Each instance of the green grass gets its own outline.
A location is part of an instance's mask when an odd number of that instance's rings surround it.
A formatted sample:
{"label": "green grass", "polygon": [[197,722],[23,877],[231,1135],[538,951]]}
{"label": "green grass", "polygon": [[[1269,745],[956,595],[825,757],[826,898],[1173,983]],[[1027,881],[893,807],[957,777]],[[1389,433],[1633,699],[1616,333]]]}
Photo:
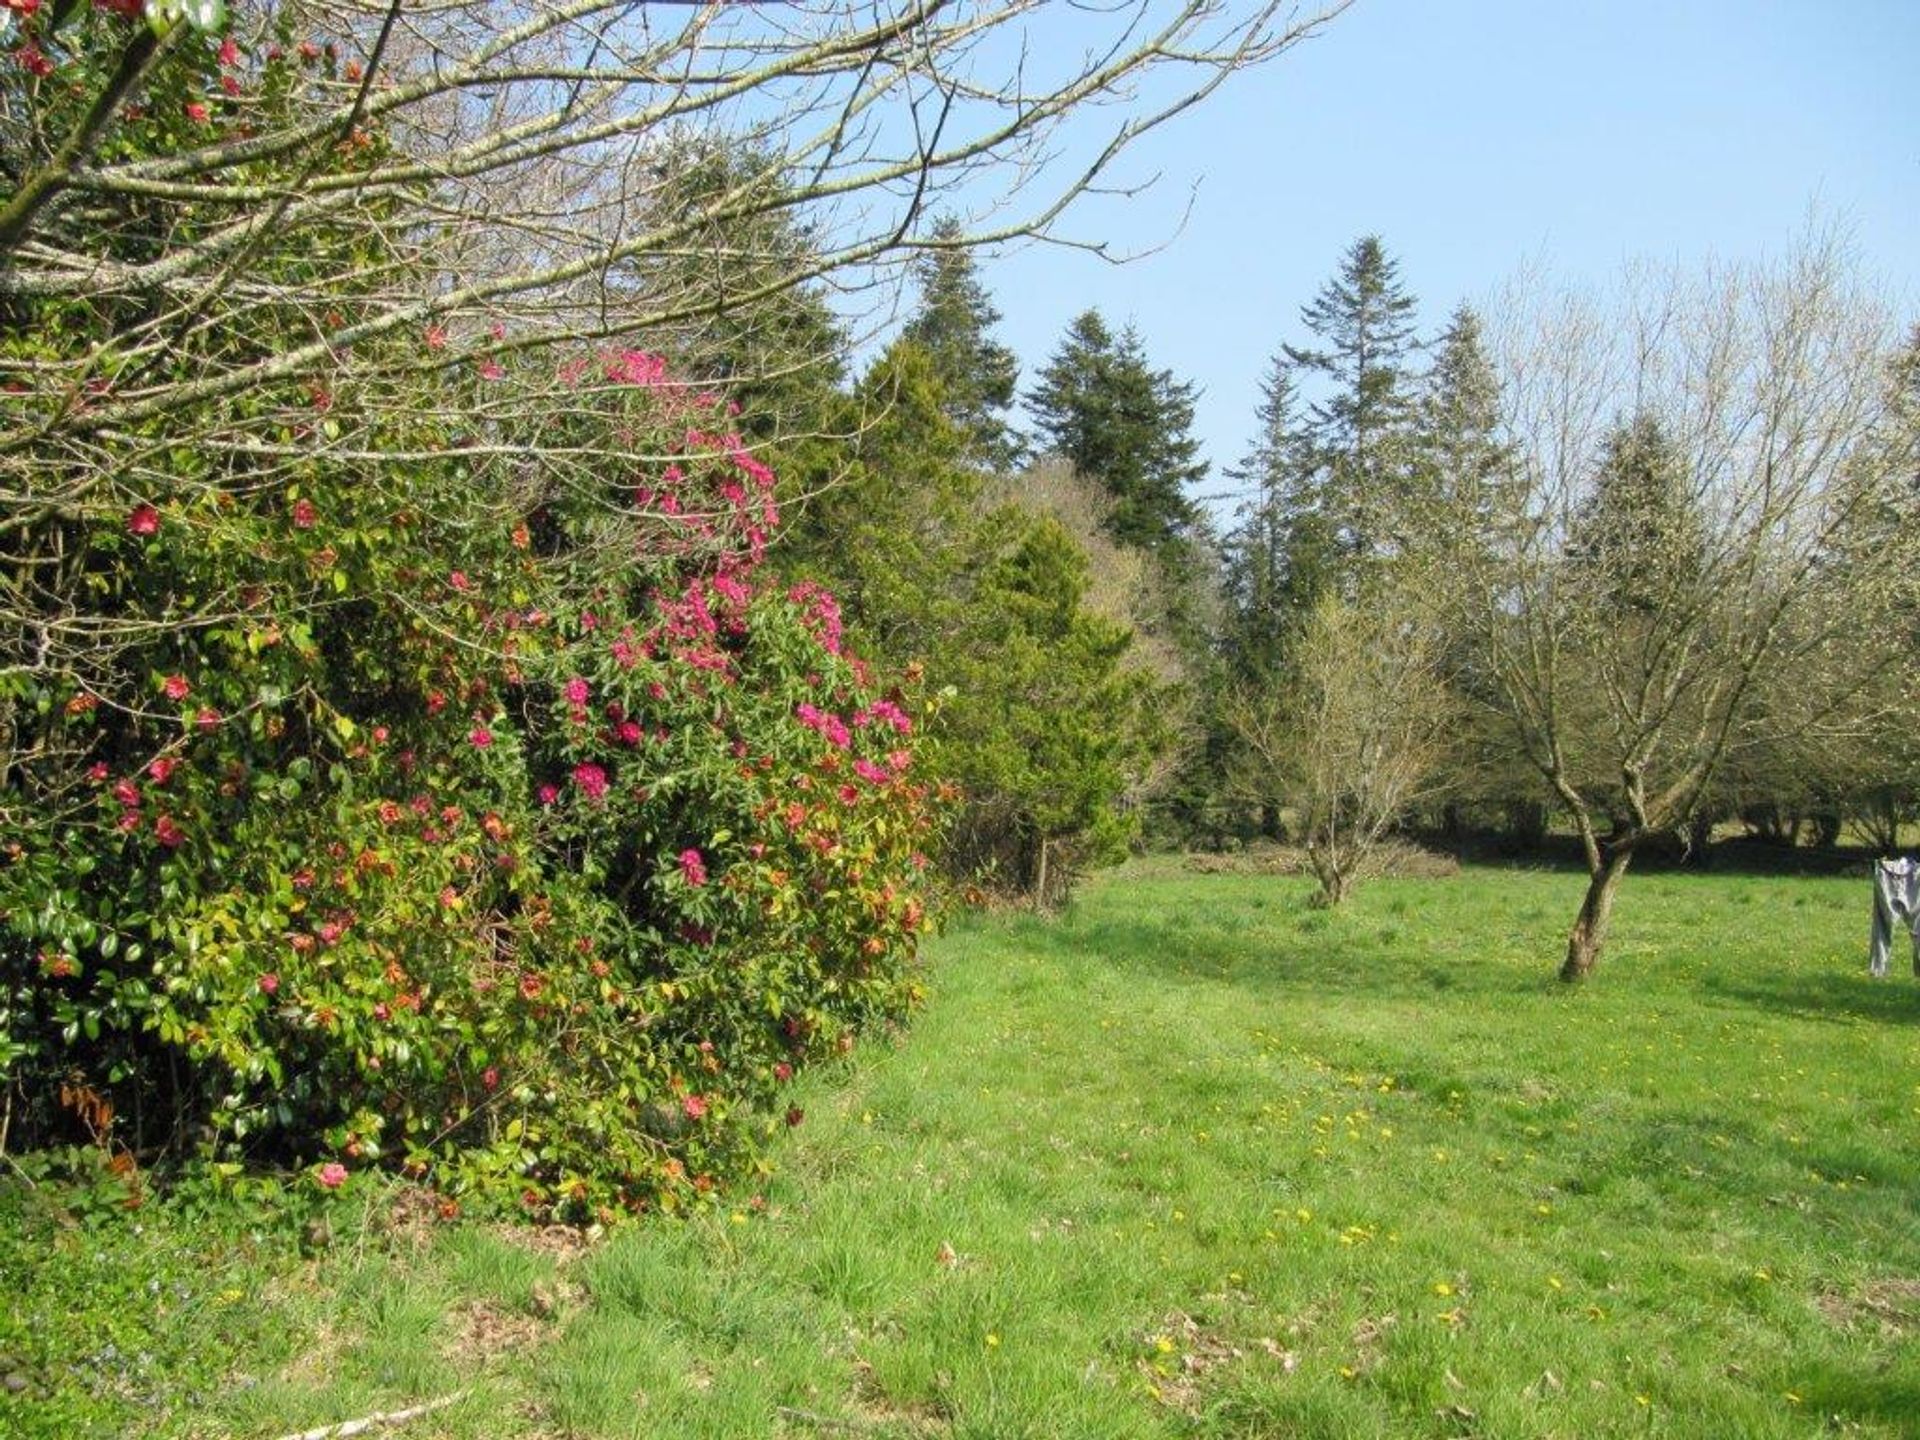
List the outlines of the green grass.
{"label": "green grass", "polygon": [[[1572,874],[1473,869],[1454,879],[1377,882],[1337,915],[1311,909],[1303,881],[1192,875],[1161,861],[1101,879],[1063,919],[971,921],[935,949],[935,998],[906,1040],[802,1087],[808,1113],[759,1212],[740,1203],[690,1224],[646,1226],[575,1254],[469,1225],[346,1236],[316,1264],[287,1252],[252,1255],[250,1283],[227,1283],[238,1240],[212,1231],[169,1234],[161,1253],[203,1246],[199,1309],[184,1308],[139,1400],[100,1398],[82,1377],[54,1388],[101,1428],[265,1437],[465,1388],[469,1398],[400,1432],[406,1436],[1376,1437],[1920,1435],[1920,984],[1865,977],[1866,885],[1858,879],[1630,876],[1601,972],[1578,991],[1551,978],[1582,881]],[[42,1296],[85,1283],[100,1227],[80,1227],[64,1277],[28,1287]],[[0,1433],[56,1403],[39,1393],[0,1405]],[[108,1237],[140,1290],[144,1252],[113,1221]]]}

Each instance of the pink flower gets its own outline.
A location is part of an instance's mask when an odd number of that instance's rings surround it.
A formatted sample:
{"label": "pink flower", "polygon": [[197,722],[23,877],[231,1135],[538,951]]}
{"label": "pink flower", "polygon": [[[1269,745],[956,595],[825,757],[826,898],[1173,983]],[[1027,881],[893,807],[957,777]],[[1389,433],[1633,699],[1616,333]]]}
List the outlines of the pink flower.
{"label": "pink flower", "polygon": [[494,742],[490,731],[483,726],[475,726],[470,732],[468,737],[470,742],[475,748],[484,749],[490,746]]}
{"label": "pink flower", "polygon": [[697,887],[702,886],[707,883],[708,875],[702,853],[696,848],[688,848],[679,854],[678,861],[683,878],[690,886]]}
{"label": "pink flower", "polygon": [[588,683],[583,677],[575,676],[566,682],[563,692],[568,702],[575,706],[585,706],[589,700],[590,691]]}
{"label": "pink flower", "polygon": [[196,712],[195,721],[197,728],[203,732],[209,732],[218,727],[221,722],[222,717],[219,711],[210,707],[202,707]]}
{"label": "pink flower", "polygon": [[841,801],[849,806],[855,804],[859,798],[859,791],[853,785],[841,785],[838,790],[838,795]]}
{"label": "pink flower", "polygon": [[448,584],[457,591],[465,592],[471,589],[471,583],[469,577],[462,571],[456,570],[449,573]]}
{"label": "pink flower", "polygon": [[600,766],[591,762],[583,762],[574,768],[572,775],[573,780],[590,799],[599,801],[603,799],[608,789],[609,781],[605,770]]}
{"label": "pink flower", "polygon": [[165,678],[162,685],[163,692],[168,699],[177,702],[185,699],[190,692],[190,684],[183,675],[175,674]]}
{"label": "pink flower", "polygon": [[310,500],[302,497],[293,504],[291,512],[292,523],[299,529],[312,529],[318,518],[317,510]]}
{"label": "pink flower", "polygon": [[698,1094],[690,1094],[684,1098],[682,1104],[684,1112],[689,1119],[698,1120],[705,1116],[708,1110],[708,1102],[704,1097]]}
{"label": "pink flower", "polygon": [[141,802],[140,792],[136,784],[129,779],[123,779],[114,786],[113,794],[123,807],[137,807]]}
{"label": "pink flower", "polygon": [[160,528],[161,518],[158,509],[150,503],[142,503],[135,506],[128,516],[126,527],[131,534],[144,537],[156,534]]}
{"label": "pink flower", "polygon": [[224,67],[234,67],[240,63],[241,53],[237,44],[233,37],[229,36],[223,40],[218,52],[218,60],[220,65]]}
{"label": "pink flower", "polygon": [[891,774],[886,768],[865,759],[855,759],[853,766],[856,775],[871,784],[884,785],[892,779]]}
{"label": "pink flower", "polygon": [[435,351],[443,349],[447,342],[447,335],[444,327],[432,326],[425,331],[425,342],[428,349]]}
{"label": "pink flower", "polygon": [[170,815],[161,815],[155,822],[155,837],[161,845],[169,849],[174,849],[182,845],[187,837],[179,828]]}
{"label": "pink flower", "polygon": [[493,1066],[488,1066],[483,1070],[481,1078],[485,1090],[491,1091],[497,1088],[500,1078],[498,1069]]}
{"label": "pink flower", "polygon": [[344,1165],[336,1161],[323,1164],[315,1174],[316,1183],[326,1190],[338,1190],[348,1179],[349,1172]]}
{"label": "pink flower", "polygon": [[210,113],[207,106],[201,102],[187,102],[184,107],[186,118],[197,124],[207,124],[210,120]]}
{"label": "pink flower", "polygon": [[178,759],[163,756],[155,759],[148,767],[148,774],[156,785],[164,785],[178,766]]}
{"label": "pink flower", "polygon": [[504,367],[499,361],[490,358],[482,362],[479,368],[479,373],[482,378],[489,381],[496,381],[505,378],[507,372]]}
{"label": "pink flower", "polygon": [[102,783],[109,777],[110,769],[106,761],[98,761],[88,769],[88,777],[95,783]]}
{"label": "pink flower", "polygon": [[537,796],[539,803],[543,806],[550,806],[557,801],[559,794],[558,788],[551,784],[544,784],[538,787]]}
{"label": "pink flower", "polygon": [[20,46],[15,52],[15,60],[21,68],[37,78],[44,78],[52,73],[54,65],[35,43],[29,42]]}
{"label": "pink flower", "polygon": [[277,993],[280,983],[278,975],[270,972],[259,976],[257,982],[259,990],[266,995],[271,996]]}

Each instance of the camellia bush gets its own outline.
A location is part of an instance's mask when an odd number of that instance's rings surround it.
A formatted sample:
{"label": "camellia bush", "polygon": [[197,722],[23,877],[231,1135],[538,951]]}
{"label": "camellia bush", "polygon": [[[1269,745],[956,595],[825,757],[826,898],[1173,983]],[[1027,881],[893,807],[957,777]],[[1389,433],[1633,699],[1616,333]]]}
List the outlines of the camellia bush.
{"label": "camellia bush", "polygon": [[[0,212],[0,251],[43,258],[54,234],[114,284],[0,283],[0,1147],[90,1140],[126,1169],[184,1155],[302,1169],[329,1188],[370,1167],[405,1170],[447,1197],[577,1219],[681,1207],[755,1167],[767,1136],[803,1118],[783,1093],[796,1068],[912,1005],[915,942],[928,926],[924,855],[941,804],[915,769],[925,702],[876,678],[842,646],[833,598],[767,578],[776,484],[723,397],[674,379],[660,354],[538,326],[532,308],[413,314],[395,296],[433,296],[459,254],[406,215],[412,190],[368,188],[355,206],[273,210],[303,184],[331,194],[396,161],[393,132],[339,97],[370,91],[359,37],[301,34],[293,10],[13,4],[0,159],[28,181]],[[227,187],[176,184],[162,170],[213,145],[232,160]],[[107,191],[75,168],[89,146],[97,164],[158,167]],[[219,257],[207,273],[141,270],[172,247]]]}
{"label": "camellia bush", "polygon": [[[36,697],[51,750],[88,755],[91,817],[9,843],[0,870],[0,1061],[22,1120],[57,1126],[62,1093],[109,1147],[204,1146],[306,1165],[327,1185],[372,1164],[396,1165],[441,1187],[577,1218],[683,1205],[751,1167],[767,1134],[803,1118],[780,1094],[800,1063],[849,1048],[861,1026],[901,1015],[915,999],[914,945],[929,923],[922,879],[937,800],[913,773],[920,701],[876,683],[843,645],[831,595],[763,584],[759,561],[776,518],[772,475],[727,431],[721,401],[669,381],[658,357],[626,351],[569,362],[579,406],[566,423],[605,426],[639,460],[595,489],[566,485],[439,514],[357,484],[347,469],[313,466],[307,484],[244,498],[180,485],[75,530],[89,573],[124,597],[118,613],[147,627],[115,655],[141,703],[110,705],[84,684]],[[165,623],[180,595],[233,594],[231,620],[188,627]],[[430,464],[412,491],[451,506]]]}

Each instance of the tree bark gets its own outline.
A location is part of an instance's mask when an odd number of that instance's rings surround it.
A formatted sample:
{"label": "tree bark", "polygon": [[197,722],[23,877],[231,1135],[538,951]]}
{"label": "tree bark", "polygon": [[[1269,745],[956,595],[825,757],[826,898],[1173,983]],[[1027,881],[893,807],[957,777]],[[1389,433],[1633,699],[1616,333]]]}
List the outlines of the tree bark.
{"label": "tree bark", "polygon": [[1574,926],[1569,936],[1566,958],[1559,977],[1569,983],[1583,980],[1594,968],[1604,945],[1617,888],[1627,869],[1631,856],[1631,849],[1609,847],[1600,867],[1591,874],[1590,883]]}

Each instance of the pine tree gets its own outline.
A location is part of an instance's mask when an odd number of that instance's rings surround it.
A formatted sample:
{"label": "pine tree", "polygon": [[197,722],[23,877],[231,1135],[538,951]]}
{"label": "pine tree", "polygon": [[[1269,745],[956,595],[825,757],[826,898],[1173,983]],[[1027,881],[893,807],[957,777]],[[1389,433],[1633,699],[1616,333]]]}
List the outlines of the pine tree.
{"label": "pine tree", "polygon": [[1501,437],[1501,386],[1485,347],[1480,316],[1465,303],[1455,309],[1439,341],[1420,401],[1418,420],[1419,457],[1414,487],[1419,524],[1436,554],[1460,558],[1469,550],[1500,545],[1518,521],[1512,450]]}
{"label": "pine tree", "polygon": [[1245,458],[1227,474],[1252,492],[1239,510],[1240,524],[1226,537],[1227,624],[1221,647],[1229,671],[1242,679],[1278,672],[1287,641],[1324,578],[1320,563],[1329,545],[1315,519],[1322,504],[1311,448],[1303,432],[1292,368],[1283,357],[1275,357],[1263,385],[1256,442]]}
{"label": "pine tree", "polygon": [[1114,503],[1107,527],[1115,540],[1157,553],[1175,570],[1182,568],[1180,550],[1199,513],[1186,490],[1206,476],[1207,468],[1193,434],[1194,387],[1148,365],[1140,336],[1131,326],[1116,338],[1097,311],[1089,310],[1071,322],[1065,339],[1042,371],[1026,402],[1046,447],[1101,484]]}
{"label": "pine tree", "polygon": [[[1349,248],[1336,275],[1301,312],[1302,321],[1320,343],[1320,348],[1285,346],[1284,355],[1298,368],[1324,376],[1332,387],[1326,398],[1311,406],[1309,430],[1322,473],[1322,521],[1334,536],[1340,561],[1348,568],[1404,545],[1408,539],[1409,437],[1416,410],[1409,362],[1417,350],[1413,299],[1400,284],[1397,267],[1376,236],[1364,236]],[[1351,590],[1351,574],[1342,585]]]}
{"label": "pine tree", "polygon": [[956,243],[960,232],[959,221],[944,217],[933,229],[934,248],[924,251],[914,269],[920,293],[919,306],[902,333],[927,352],[944,391],[943,410],[966,439],[973,459],[985,469],[1005,472],[1018,463],[1022,446],[1006,418],[1014,398],[1019,365],[1013,351],[989,338],[989,332],[1001,317],[978,278],[971,252]]}

